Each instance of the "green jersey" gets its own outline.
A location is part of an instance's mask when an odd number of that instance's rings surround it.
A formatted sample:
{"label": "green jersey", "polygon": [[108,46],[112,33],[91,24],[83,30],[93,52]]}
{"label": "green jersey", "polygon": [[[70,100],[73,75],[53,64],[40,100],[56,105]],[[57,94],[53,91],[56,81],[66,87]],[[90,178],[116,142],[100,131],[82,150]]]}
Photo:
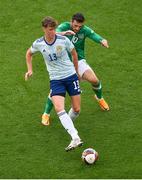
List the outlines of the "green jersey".
{"label": "green jersey", "polygon": [[[87,37],[98,43],[104,39],[99,35],[96,33],[90,28],[85,25],[83,25],[79,31],[74,35],[66,35],[74,45],[78,55],[78,60],[85,59],[84,50],[85,40]],[[56,32],[64,32],[62,31],[72,30],[72,28],[70,24],[70,22],[65,22],[61,24],[57,27]]]}

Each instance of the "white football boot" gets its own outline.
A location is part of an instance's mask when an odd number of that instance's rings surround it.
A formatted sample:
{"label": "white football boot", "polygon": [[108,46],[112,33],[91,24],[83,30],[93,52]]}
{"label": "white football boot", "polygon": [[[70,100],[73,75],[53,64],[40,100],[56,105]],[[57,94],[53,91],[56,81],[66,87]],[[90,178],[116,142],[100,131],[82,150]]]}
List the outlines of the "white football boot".
{"label": "white football boot", "polygon": [[75,149],[77,147],[79,147],[83,145],[83,143],[80,138],[76,138],[76,139],[71,140],[71,143],[68,145],[69,146],[64,149],[67,151],[69,151]]}

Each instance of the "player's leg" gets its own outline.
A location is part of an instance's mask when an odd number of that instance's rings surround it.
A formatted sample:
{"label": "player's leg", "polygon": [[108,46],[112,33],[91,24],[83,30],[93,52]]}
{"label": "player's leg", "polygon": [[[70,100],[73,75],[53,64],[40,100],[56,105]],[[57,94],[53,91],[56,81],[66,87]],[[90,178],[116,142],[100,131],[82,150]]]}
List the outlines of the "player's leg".
{"label": "player's leg", "polygon": [[77,147],[78,146],[82,145],[82,143],[79,136],[78,137],[78,132],[76,128],[75,128],[73,123],[71,119],[67,113],[64,108],[64,97],[60,96],[52,96],[52,100],[56,111],[62,125],[68,133],[71,136],[72,140],[68,147],[64,150],[68,151],[73,149]]}
{"label": "player's leg", "polygon": [[79,95],[75,95],[77,96],[71,96],[71,100],[72,106],[68,113],[70,117],[73,121],[78,117],[80,113],[80,109],[81,99]]}
{"label": "player's leg", "polygon": [[[66,87],[67,91],[71,98],[71,101],[72,107],[69,112],[68,114],[71,119],[73,120],[77,118],[80,112],[81,97],[80,96],[81,91],[80,90],[79,81],[77,75],[73,75],[72,78],[68,79],[67,84],[66,82]],[[68,151],[74,148],[82,145],[83,143],[81,139],[79,138],[74,138],[76,139],[72,139],[71,143],[70,143],[67,148],[66,146],[66,151]]]}
{"label": "player's leg", "polygon": [[109,109],[109,107],[107,103],[104,99],[102,95],[102,87],[100,82],[97,77],[93,71],[94,70],[89,69],[85,71],[82,77],[85,81],[86,80],[92,84],[92,88],[94,91],[96,95],[95,96],[95,97],[99,103],[100,107],[104,110],[108,111]]}
{"label": "player's leg", "polygon": [[[69,112],[69,114],[68,112],[70,118],[74,121],[79,115],[80,111],[80,106],[81,100],[80,95],[74,95],[76,96],[71,96],[72,107]],[[73,139],[69,145],[68,146],[67,148],[66,146],[66,151],[68,151],[76,147],[81,146],[83,145],[83,141],[79,138],[74,138],[76,139]]]}
{"label": "player's leg", "polygon": [[80,111],[80,107],[81,101],[80,94],[81,92],[79,82],[77,75],[74,75],[71,80],[66,83],[67,91],[71,98],[71,107],[68,113],[71,119],[74,120],[79,116]]}
{"label": "player's leg", "polygon": [[83,80],[85,80],[91,83],[93,91],[95,92],[95,97],[99,103],[100,107],[104,110],[108,111],[109,109],[109,107],[107,103],[104,99],[102,93],[102,87],[101,83],[94,72],[91,68],[86,62],[85,60],[81,60],[81,62],[79,62],[79,73]]}
{"label": "player's leg", "polygon": [[52,100],[50,96],[50,93],[49,93],[45,107],[44,114],[43,112],[42,119],[42,124],[46,126],[50,125],[50,120],[51,122],[50,118],[50,114],[52,109],[53,109],[53,105]]}
{"label": "player's leg", "polygon": [[76,147],[81,145],[81,141],[79,136],[78,133],[78,132],[74,126],[74,125],[71,119],[67,113],[64,108],[64,102],[65,98],[66,88],[64,85],[64,83],[60,83],[60,81],[56,82],[58,83],[55,83],[51,81],[51,82],[50,86],[51,84],[52,94],[51,92],[52,101],[54,105],[55,111],[56,111],[62,125],[67,131],[70,136],[71,136],[72,140],[71,143],[72,141],[72,145],[71,147],[66,149],[66,151],[72,150],[72,149],[76,148]]}
{"label": "player's leg", "polygon": [[92,88],[94,91],[98,99],[101,99],[102,97],[102,88],[101,83],[92,69],[87,69],[82,76],[82,79],[87,81],[91,83],[92,87]]}

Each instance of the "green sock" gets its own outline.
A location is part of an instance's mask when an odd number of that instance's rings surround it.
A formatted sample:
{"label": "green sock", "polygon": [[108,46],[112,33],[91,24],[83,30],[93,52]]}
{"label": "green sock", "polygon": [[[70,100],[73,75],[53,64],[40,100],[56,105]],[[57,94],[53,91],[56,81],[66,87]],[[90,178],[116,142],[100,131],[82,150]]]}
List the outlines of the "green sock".
{"label": "green sock", "polygon": [[101,99],[102,97],[102,86],[100,80],[98,84],[92,84],[92,88],[94,91],[98,99]]}
{"label": "green sock", "polygon": [[50,97],[48,97],[45,107],[45,109],[44,113],[49,114],[50,114],[51,111],[53,107],[53,105],[52,101]]}

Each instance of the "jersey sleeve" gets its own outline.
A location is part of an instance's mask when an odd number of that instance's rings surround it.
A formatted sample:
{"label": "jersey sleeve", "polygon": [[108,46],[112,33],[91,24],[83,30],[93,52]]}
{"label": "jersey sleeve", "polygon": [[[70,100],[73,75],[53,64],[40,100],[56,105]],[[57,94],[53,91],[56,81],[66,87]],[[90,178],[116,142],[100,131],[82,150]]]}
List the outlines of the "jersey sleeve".
{"label": "jersey sleeve", "polygon": [[95,31],[90,28],[86,26],[85,28],[86,32],[86,36],[94,41],[98,43],[99,43],[105,38],[102,37],[98,34],[94,32]]}
{"label": "jersey sleeve", "polygon": [[66,37],[64,38],[66,38],[65,41],[66,48],[68,52],[71,52],[74,48],[74,46],[72,42]]}
{"label": "jersey sleeve", "polygon": [[56,28],[56,32],[62,32],[67,30],[67,23],[62,23]]}
{"label": "jersey sleeve", "polygon": [[37,41],[38,40],[34,41],[31,47],[30,48],[30,49],[32,53],[33,54],[39,51],[38,48]]}

